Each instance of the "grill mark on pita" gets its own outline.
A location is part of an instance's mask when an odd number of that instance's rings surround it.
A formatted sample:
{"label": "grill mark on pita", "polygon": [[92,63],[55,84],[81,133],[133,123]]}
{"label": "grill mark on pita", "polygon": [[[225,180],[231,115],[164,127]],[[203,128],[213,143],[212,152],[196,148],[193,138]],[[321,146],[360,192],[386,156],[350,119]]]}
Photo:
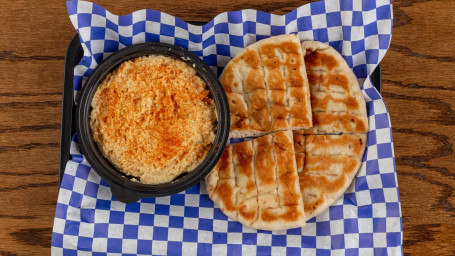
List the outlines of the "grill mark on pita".
{"label": "grill mark on pita", "polygon": [[332,85],[338,86],[342,88],[346,91],[348,91],[348,81],[347,77],[341,74],[329,74],[329,75],[326,82],[325,80],[324,83],[322,83],[323,86],[327,87],[334,86]]}
{"label": "grill mark on pita", "polygon": [[250,65],[253,68],[258,68],[258,67],[260,64],[260,60],[257,55],[256,55],[254,51],[250,50],[247,50],[245,54],[241,55],[240,59],[244,60],[246,64]]}
{"label": "grill mark on pita", "polygon": [[267,71],[266,81],[268,81],[269,88],[272,90],[285,90],[286,88],[284,84],[285,82],[285,80],[282,74],[282,69],[281,67],[275,68],[270,67],[272,66],[265,66]]}
{"label": "grill mark on pita", "polygon": [[[296,58],[299,56],[293,56],[296,54],[291,53],[287,55],[288,61],[288,65],[286,65],[286,67],[289,71],[289,83],[290,87],[301,87],[303,86],[305,81],[304,72],[303,62],[300,58]],[[293,59],[297,59],[296,63],[294,64],[289,65],[289,62]]]}
{"label": "grill mark on pita", "polygon": [[[289,206],[290,205],[298,205],[302,203],[301,200],[301,194],[300,192],[296,193],[295,188],[299,187],[298,180],[298,176],[293,171],[291,172],[284,166],[285,173],[280,175],[279,180],[280,178],[280,180],[279,184],[284,188],[283,191],[282,195],[283,201],[283,205]],[[287,162],[286,165],[293,161],[293,165],[295,165],[295,159],[294,152],[285,152]],[[293,168],[294,169],[297,167]]]}
{"label": "grill mark on pita", "polygon": [[251,208],[251,204],[248,204],[249,201],[254,200],[254,198],[249,198],[240,203],[239,207],[238,208],[238,212],[241,217],[247,221],[253,223],[257,218],[258,209],[257,208],[257,204],[254,206],[256,206],[254,210],[254,208]]}
{"label": "grill mark on pita", "polygon": [[[286,118],[288,123],[289,124],[287,125],[292,127],[291,119],[294,119],[293,112],[290,103],[291,98],[290,93],[290,88],[293,87],[299,87],[299,88],[303,86],[303,79],[301,78],[301,74],[295,74],[294,72],[290,72],[289,67],[292,57],[292,53],[293,52],[288,49],[288,51],[286,55],[286,64],[288,64],[289,65],[282,66],[283,73],[286,89],[286,105],[288,109],[289,107],[289,113]],[[305,112],[306,109],[302,107],[301,112]],[[287,44],[291,49],[292,45]],[[287,48],[285,44],[283,48]],[[295,61],[298,62],[298,59]],[[302,90],[303,92],[303,87]],[[308,126],[310,125],[305,125]]]}
{"label": "grill mark on pita", "polygon": [[[213,171],[208,174],[205,180],[206,185],[206,189],[210,199],[214,200],[214,194],[216,191],[217,190],[220,178],[214,176],[218,175],[218,169],[216,165]],[[216,184],[213,184],[212,180],[216,179]]]}
{"label": "grill mark on pita", "polygon": [[[232,69],[233,69],[232,66],[229,65],[225,67],[223,74],[224,75],[220,77],[221,83],[224,85],[231,85],[230,82],[231,81],[235,81],[234,76]],[[225,89],[226,93],[233,93],[232,86],[224,86],[224,91]],[[233,87],[237,87],[235,84]]]}
{"label": "grill mark on pita", "polygon": [[258,169],[256,163],[258,162],[256,161],[257,155],[257,142],[254,140],[252,140],[252,147],[254,152],[253,155],[253,178],[254,183],[256,190],[256,200],[257,208],[256,215],[253,221],[256,221],[259,217],[260,208],[259,203],[259,191],[257,183],[257,173]]}
{"label": "grill mark on pita", "polygon": [[320,80],[321,74],[315,72],[311,72],[311,71],[307,69],[307,73],[308,81],[310,86],[310,90],[315,87],[318,88],[320,87]]}
{"label": "grill mark on pita", "polygon": [[257,46],[260,54],[263,65],[268,68],[273,69],[277,68],[281,66],[281,62],[276,54],[277,49],[274,43],[269,43],[265,44],[260,45],[262,46]]}
{"label": "grill mark on pita", "polygon": [[350,94],[349,87],[349,82],[347,77],[343,74],[339,74],[329,73],[327,77],[322,81],[321,85],[325,87],[330,91],[334,91],[329,89],[332,87],[335,86],[342,88],[347,94]]}
{"label": "grill mark on pita", "polygon": [[315,111],[319,110],[324,111],[323,109],[328,109],[328,106],[330,102],[339,103],[344,104],[342,105],[350,109],[354,109],[358,107],[358,104],[353,97],[349,96],[343,99],[344,98],[340,99],[335,98],[329,94],[326,95],[322,98],[317,97],[313,92],[311,95],[312,108],[316,110]]}
{"label": "grill mark on pita", "polygon": [[[276,158],[274,153],[273,136],[275,135],[270,135],[262,138],[258,138],[258,141],[265,141],[266,144],[261,145],[260,149],[266,154],[270,154],[272,159],[266,158],[264,159],[271,163],[267,163],[264,169],[260,168],[259,170],[262,175],[258,178],[260,178],[261,184],[265,186],[265,190],[272,185],[274,185],[270,195],[275,198],[279,207],[280,204],[278,192],[278,186],[276,176]],[[268,169],[267,173],[263,172]]]}
{"label": "grill mark on pita", "polygon": [[[263,57],[259,54],[260,64],[260,68],[264,77],[264,84],[266,89],[267,97],[267,105],[270,112],[268,113],[272,114],[272,109],[273,103],[271,91],[272,92],[272,91],[270,88],[268,77],[268,69],[265,68]],[[274,121],[274,117],[271,115],[270,114],[269,126],[267,127],[269,131],[270,130],[272,129],[272,125]],[[255,45],[257,50],[259,52],[259,48]]]}
{"label": "grill mark on pita", "polygon": [[252,128],[261,132],[266,132],[269,125],[268,119],[265,117],[269,116],[269,112],[266,105],[267,101],[267,91],[264,89],[258,89],[253,91],[246,94],[246,95],[251,103],[248,116],[250,120],[250,124]]}
{"label": "grill mark on pita", "polygon": [[242,74],[238,74],[237,80],[234,73],[233,65],[239,61],[238,59],[233,59],[227,66],[224,71],[220,79],[227,94],[230,108],[231,124],[231,128],[244,129],[249,126],[249,121],[247,111],[247,107],[244,110],[244,106],[248,105],[245,101],[243,90],[243,78]]}
{"label": "grill mark on pita", "polygon": [[359,106],[358,102],[356,101],[356,97],[348,96],[345,102],[346,103],[346,107],[349,109],[357,109]]}
{"label": "grill mark on pita", "polygon": [[310,92],[313,93],[325,93],[335,95],[340,95],[340,97],[347,97],[349,94],[345,92],[329,90],[324,90],[322,89],[318,86],[311,86],[310,88]]}
{"label": "grill mark on pita", "polygon": [[[302,190],[302,194],[306,196],[303,197],[304,206],[304,210],[307,215],[313,215],[313,214],[316,210],[318,206],[318,205],[322,205],[326,200],[323,195],[324,194],[319,193],[319,195],[311,192],[305,192],[310,190],[311,188],[312,187],[308,188],[304,189],[306,190]],[[308,216],[307,219],[309,219]]]}
{"label": "grill mark on pita", "polygon": [[[345,156],[352,157],[356,156],[356,154],[344,154],[339,153],[335,154],[325,154],[326,156],[333,157],[345,155]],[[312,157],[319,156],[321,155],[319,154],[317,154],[307,153],[307,155]],[[314,136],[318,136],[320,135],[316,135]]]}
{"label": "grill mark on pita", "polygon": [[[354,135],[344,135],[336,136],[321,135],[317,136],[309,136],[309,142],[312,146],[310,151],[317,151],[323,149],[327,149],[327,151],[336,146],[341,147],[347,146],[348,151],[343,153],[344,154],[352,155],[356,155],[361,152],[363,147],[361,143],[361,138]],[[339,155],[342,153],[333,154],[325,153],[328,155]]]}
{"label": "grill mark on pita", "polygon": [[326,113],[327,115],[327,113],[330,114],[342,114],[346,113],[346,110],[339,110],[341,111],[333,110],[328,111],[324,110],[316,110],[312,112],[320,114]]}
{"label": "grill mark on pita", "polygon": [[305,62],[306,66],[316,66],[318,67],[325,66],[329,71],[333,69],[338,66],[337,60],[332,56],[324,53],[321,53],[317,50],[305,56]]}
{"label": "grill mark on pita", "polygon": [[335,193],[340,191],[346,184],[346,176],[344,175],[340,175],[338,179],[336,179],[332,180],[328,179],[326,175],[315,175],[305,174],[302,184],[306,187],[308,186],[314,185],[320,189],[325,193]]}
{"label": "grill mark on pita", "polygon": [[274,214],[270,213],[275,209],[271,209],[262,211],[261,215],[261,219],[267,222],[270,222],[282,219],[286,221],[296,221],[301,215],[298,210],[296,205],[292,205],[294,206],[290,206],[282,207],[286,209],[285,213],[279,214]]}
{"label": "grill mark on pita", "polygon": [[[254,170],[252,165],[254,156],[254,150],[252,146],[252,142],[250,141],[244,143],[236,144],[234,148],[236,154],[239,158],[237,167],[238,173],[236,177],[243,177],[247,179],[247,181],[244,187],[246,194],[251,194],[254,186],[251,181],[251,178],[253,175]],[[243,193],[243,191],[240,192]]]}
{"label": "grill mark on pita", "polygon": [[258,68],[251,68],[249,72],[248,73],[246,80],[246,88],[250,90],[251,90],[251,92],[258,89],[265,89],[265,86],[263,86],[264,83],[262,74],[260,73]]}
{"label": "grill mark on pita", "polygon": [[[237,180],[235,176],[236,175],[235,173],[236,169],[234,163],[234,151],[233,153],[234,148],[231,146],[229,146],[231,151],[231,156],[230,154],[231,160],[231,164],[232,172],[234,176],[232,179],[234,184],[234,188],[238,187],[237,182]],[[234,206],[237,205],[238,201],[237,203],[238,190],[234,190],[235,194],[234,193],[232,199],[233,197],[234,203],[233,201]],[[232,207],[232,211],[235,211],[236,207]],[[238,214],[236,213],[235,213],[236,215]]]}
{"label": "grill mark on pita", "polygon": [[291,152],[289,151],[291,150],[286,147],[289,146],[289,142],[287,137],[285,138],[282,137],[286,137],[281,134],[277,134],[274,139],[274,145],[279,148],[279,149],[283,151],[286,151]]}
{"label": "grill mark on pita", "polygon": [[293,133],[294,147],[296,159],[296,167],[300,178],[300,175],[303,171],[305,160],[305,136],[298,134],[296,130]]}
{"label": "grill mark on pita", "polygon": [[286,173],[286,165],[288,162],[286,158],[285,151],[286,153],[284,142],[285,139],[281,138],[282,137],[281,133],[280,135],[276,135],[274,139],[274,148],[276,159],[277,170],[276,174],[278,186],[277,188],[279,197],[280,199],[280,206],[286,206],[287,201],[285,196],[286,192],[286,190],[283,186],[283,182],[282,178]]}
{"label": "grill mark on pita", "polygon": [[228,211],[233,212],[235,212],[236,208],[236,203],[228,199],[233,198],[235,199],[236,197],[234,194],[234,189],[226,183],[222,181],[224,179],[220,179],[218,183],[217,189],[215,190],[217,194],[223,203],[224,208]]}
{"label": "grill mark on pita", "polygon": [[[239,187],[239,177],[238,172],[239,174],[238,165],[238,158],[234,155],[236,155],[236,144],[232,145],[232,162],[234,174],[235,187]],[[237,199],[237,196],[236,197]]]}
{"label": "grill mark on pita", "polygon": [[297,186],[296,182],[299,180],[294,178],[292,172],[286,172],[286,173],[280,176],[280,182],[285,188],[283,192],[283,205],[289,206],[290,205],[298,205],[300,200],[301,200],[301,196],[300,193],[296,194],[293,188],[293,187]]}
{"label": "grill mark on pita", "polygon": [[[275,188],[278,200],[278,204],[281,208],[282,205],[281,200],[279,193],[278,178],[278,166],[276,165],[277,161],[276,153],[274,147],[272,146],[273,147],[272,152],[273,159],[275,164],[274,167],[274,178],[276,186]],[[274,142],[275,135],[273,134],[271,134],[271,137],[272,145],[276,144]]]}
{"label": "grill mark on pita", "polygon": [[[240,86],[242,90],[241,97],[242,95],[243,100],[246,104],[247,108],[247,114],[248,112],[248,111],[251,107],[251,104],[249,100],[247,102],[246,95],[246,84],[247,78],[245,78],[241,72],[237,72],[237,75],[242,77],[238,80],[242,81]],[[247,124],[248,126],[250,123],[250,118],[248,114],[246,116]],[[249,61],[253,61],[249,59],[251,58],[242,59],[241,57],[240,60]],[[251,51],[247,51],[247,54],[251,53],[249,52]]]}
{"label": "grill mark on pita", "polygon": [[264,209],[272,207],[275,207],[275,199],[279,196],[268,189],[269,185],[274,183],[273,176],[269,175],[274,173],[269,171],[273,168],[274,164],[273,160],[268,155],[272,153],[270,149],[272,146],[270,142],[270,136],[265,136],[255,139],[254,142],[257,147],[256,165],[257,171],[257,177],[258,199],[258,203],[260,198],[262,201],[264,198],[271,197],[273,198],[273,203],[268,200],[265,202],[261,202],[260,209]]}
{"label": "grill mark on pita", "polygon": [[264,136],[266,137],[260,137],[254,140],[257,142],[255,142],[258,147],[258,157],[256,157],[256,161],[260,161],[259,167],[261,175],[258,175],[258,181],[262,184],[268,184],[273,183],[273,177],[269,176],[270,172],[266,172],[262,170],[267,170],[273,162],[269,163],[270,159],[266,157],[267,152],[268,153],[270,145],[269,142],[270,137],[268,136]]}
{"label": "grill mark on pita", "polygon": [[351,157],[344,155],[338,154],[340,155],[326,155],[328,154],[317,155],[307,154],[306,164],[309,166],[306,171],[307,175],[312,173],[320,175],[329,175],[331,172],[330,168],[335,165],[335,166],[339,165],[343,166],[341,170],[340,176],[352,171],[352,167],[356,166],[356,160]]}
{"label": "grill mark on pita", "polygon": [[232,169],[231,158],[230,160],[232,153],[232,147],[226,147],[226,148],[223,153],[221,158],[218,163],[218,168],[217,168],[219,175],[220,178],[225,179],[230,179],[234,178],[233,170]]}
{"label": "grill mark on pita", "polygon": [[[287,123],[287,127],[291,127],[290,118],[291,120],[291,114],[289,110],[290,106],[289,97],[289,91],[290,85],[288,80],[290,76],[286,76],[287,68],[286,66],[282,65],[281,66],[281,72],[283,79],[283,80],[285,87],[285,94],[284,105],[287,110],[287,115],[286,113],[285,118]],[[277,50],[276,50],[280,57],[282,63],[286,59],[287,61],[288,56],[284,57],[283,53],[279,47]]]}
{"label": "grill mark on pita", "polygon": [[231,121],[232,127],[236,128],[240,128],[247,127],[248,125],[247,109],[242,108],[246,105],[246,103],[242,94],[236,93],[232,92],[234,93],[227,93],[228,99],[229,101]]}
{"label": "grill mark on pita", "polygon": [[286,132],[282,133],[276,134],[275,138],[274,149],[276,157],[277,171],[278,191],[280,202],[280,206],[284,206],[297,205],[302,204],[301,200],[301,196],[300,192],[295,194],[296,188],[298,191],[298,177],[296,172],[295,159],[293,147],[293,143],[292,132]]}
{"label": "grill mark on pita", "polygon": [[[310,172],[310,171],[306,173],[307,176],[311,176],[322,177],[330,178],[332,183],[333,182],[337,180],[332,180],[335,178],[339,178],[341,175],[334,172],[333,171],[325,173],[315,172]],[[324,169],[326,168],[322,168],[320,169]],[[327,167],[326,165],[325,167]]]}
{"label": "grill mark on pita", "polygon": [[[341,93],[350,94],[350,91],[348,79],[344,73],[347,72],[351,72],[348,70],[341,70],[337,72],[329,72],[322,70],[315,71],[311,69],[313,67],[307,67],[306,71],[308,75],[309,81],[309,85],[310,91],[320,91],[334,93]],[[340,88],[336,91],[335,88]]]}
{"label": "grill mark on pita", "polygon": [[265,98],[266,104],[266,115],[265,116],[267,120],[266,124],[264,126],[265,130],[270,131],[273,122],[273,118],[271,115],[272,104],[271,97],[271,93],[270,89],[268,85],[268,82],[266,78],[266,70],[264,66],[262,58],[258,48],[256,44],[255,46],[258,52],[259,61],[259,65],[258,66],[263,78],[263,82],[266,92],[266,100]]}
{"label": "grill mark on pita", "polygon": [[316,51],[316,50],[313,51],[309,49],[307,49],[306,54],[304,60],[307,68],[308,67],[321,67],[321,61],[317,52]]}
{"label": "grill mark on pita", "polygon": [[[348,112],[343,111],[339,112],[333,110],[332,113],[322,112],[315,111],[313,116],[314,118],[314,124],[319,126],[324,125],[328,125],[332,124],[333,127],[338,129],[343,128],[344,132],[350,133],[355,132],[366,132],[367,128],[364,122],[359,117]],[[317,127],[320,129],[322,127]]]}

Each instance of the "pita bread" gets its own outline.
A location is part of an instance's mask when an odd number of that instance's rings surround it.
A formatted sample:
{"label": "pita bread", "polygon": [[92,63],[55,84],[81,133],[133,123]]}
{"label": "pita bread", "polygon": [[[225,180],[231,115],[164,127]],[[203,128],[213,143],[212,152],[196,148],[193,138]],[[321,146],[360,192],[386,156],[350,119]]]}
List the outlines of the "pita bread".
{"label": "pita bread", "polygon": [[303,41],[302,47],[305,58],[305,64],[310,88],[313,124],[313,128],[294,132],[294,141],[295,155],[300,186],[305,208],[306,220],[310,219],[327,209],[336,199],[342,195],[351,183],[360,167],[367,142],[368,122],[365,103],[357,78],[341,55],[335,49],[324,43],[312,41]]}
{"label": "pita bread", "polygon": [[281,230],[304,226],[305,222],[303,203],[300,191],[295,159],[294,154],[292,131],[285,131],[271,134],[248,141],[227,146],[218,164],[206,178],[206,185],[209,196],[221,209],[227,216],[251,228],[267,230]]}
{"label": "pita bread", "polygon": [[366,134],[321,135],[301,135],[294,133],[294,145],[299,176],[300,187],[304,205],[306,220],[310,219],[322,212],[335,202],[334,201],[344,193],[351,183],[357,172],[361,164],[367,141]]}
{"label": "pita bread", "polygon": [[312,41],[303,41],[302,46],[303,52],[305,56],[305,64],[309,82],[311,97],[311,102],[313,122],[313,127],[304,133],[310,134],[347,133],[366,133],[368,130],[368,121],[365,103],[358,81],[355,75],[341,55],[334,49],[328,45],[320,42]]}
{"label": "pita bread", "polygon": [[230,61],[221,74],[220,79],[228,98],[231,115],[231,123],[230,138],[236,138],[258,136],[278,131],[308,128],[312,126],[311,110],[307,75],[304,65],[302,49],[298,37],[294,35],[282,35],[261,40],[247,47],[239,54]]}
{"label": "pita bread", "polygon": [[[285,67],[283,73],[282,48],[275,46],[287,40],[283,37],[264,40],[248,47],[237,57],[230,62],[221,76],[222,83],[228,95],[231,109],[231,137],[256,136],[271,133],[253,140],[228,146],[218,164],[206,179],[209,196],[227,216],[253,228],[272,230],[304,226],[305,221],[324,211],[340,197],[350,185],[360,167],[367,142],[368,123],[365,102],[356,77],[340,54],[328,45],[318,42],[303,42],[301,46],[305,64],[305,71],[300,72],[305,82],[307,73],[311,100],[311,109],[308,105],[307,95],[293,99],[287,94],[293,86],[288,86],[290,77],[284,75],[290,67]],[[286,104],[294,101],[300,104],[299,108],[304,111],[302,115],[313,120],[308,122],[313,127],[302,130],[296,130],[295,120],[305,120],[297,118]],[[306,93],[305,88],[296,86],[298,92]],[[297,177],[299,186],[296,192],[295,181]],[[291,131],[273,133],[281,130],[295,130]]]}

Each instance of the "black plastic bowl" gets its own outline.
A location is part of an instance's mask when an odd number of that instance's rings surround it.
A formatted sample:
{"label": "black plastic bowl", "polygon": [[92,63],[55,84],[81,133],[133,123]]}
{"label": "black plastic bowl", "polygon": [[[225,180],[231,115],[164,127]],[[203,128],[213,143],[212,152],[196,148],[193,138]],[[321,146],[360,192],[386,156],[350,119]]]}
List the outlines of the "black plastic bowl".
{"label": "black plastic bowl", "polygon": [[[110,186],[112,193],[117,200],[127,203],[135,202],[144,197],[155,197],[171,195],[181,192],[198,183],[211,171],[218,161],[222,154],[228,139],[230,123],[229,107],[226,95],[222,86],[215,73],[200,58],[186,50],[177,46],[160,43],[143,43],[127,47],[114,53],[101,63],[90,75],[82,89],[76,112],[76,128],[81,149],[85,157],[92,167]],[[147,55],[161,55],[173,58],[184,62],[196,70],[197,74],[204,80],[208,87],[214,100],[217,116],[217,126],[215,138],[205,159],[193,170],[167,183],[152,185],[135,182],[118,170],[102,155],[93,139],[90,126],[91,100],[98,86],[110,72],[114,71],[120,64],[128,60]]]}

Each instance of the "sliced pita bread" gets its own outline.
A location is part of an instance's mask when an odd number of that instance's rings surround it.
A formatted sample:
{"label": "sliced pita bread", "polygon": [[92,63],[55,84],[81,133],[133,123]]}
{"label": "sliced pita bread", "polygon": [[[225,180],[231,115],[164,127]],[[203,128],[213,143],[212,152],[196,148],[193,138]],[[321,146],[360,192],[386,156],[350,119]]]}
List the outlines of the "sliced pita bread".
{"label": "sliced pita bread", "polygon": [[298,227],[305,225],[304,208],[299,186],[299,181],[294,154],[292,131],[285,131],[267,135],[248,141],[227,146],[220,160],[212,171],[206,178],[206,185],[209,196],[227,216],[251,228],[267,230],[283,230]]}
{"label": "sliced pita bread", "polygon": [[342,195],[351,183],[360,167],[367,142],[366,134],[321,135],[300,135],[295,132],[294,137],[294,145],[297,162],[297,168],[299,175],[299,180],[304,206],[306,220],[310,219],[327,209],[331,205]]}
{"label": "sliced pita bread", "polygon": [[305,58],[305,64],[309,82],[311,97],[311,102],[313,122],[313,127],[304,133],[311,134],[344,133],[366,133],[368,130],[368,121],[365,103],[357,78],[344,59],[337,51],[328,45],[320,42],[312,41],[303,41],[302,47]]}
{"label": "sliced pita bread", "polygon": [[239,54],[230,61],[221,74],[220,79],[228,98],[231,115],[231,123],[230,138],[236,138],[258,136],[278,131],[308,128],[312,126],[311,110],[307,75],[304,65],[302,49],[298,37],[294,35],[282,35],[261,40],[247,47]]}

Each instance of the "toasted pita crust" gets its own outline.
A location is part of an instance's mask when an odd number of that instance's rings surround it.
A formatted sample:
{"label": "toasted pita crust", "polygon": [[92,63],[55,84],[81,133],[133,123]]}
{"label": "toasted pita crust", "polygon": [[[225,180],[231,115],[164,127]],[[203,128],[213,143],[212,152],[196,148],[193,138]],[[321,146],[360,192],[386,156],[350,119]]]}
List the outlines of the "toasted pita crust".
{"label": "toasted pita crust", "polygon": [[209,196],[227,216],[251,228],[267,230],[281,230],[298,227],[305,225],[303,202],[300,191],[295,159],[294,154],[292,131],[285,131],[271,134],[249,141],[227,146],[219,162],[206,179],[206,185]]}
{"label": "toasted pita crust", "polygon": [[[270,134],[244,143],[228,146],[219,163],[206,179],[207,186],[210,196],[226,215],[250,227],[269,230],[284,229],[301,226],[309,219],[324,211],[342,195],[351,183],[360,167],[367,142],[368,121],[364,99],[356,77],[340,54],[328,45],[318,42],[303,42],[302,46],[310,88],[313,128],[298,130],[282,120],[290,120],[283,103],[292,101],[288,94],[293,88],[278,75],[281,63],[280,54],[262,45],[267,45],[267,41],[263,40],[247,48],[238,61],[231,61],[221,77],[230,101],[232,126],[231,137],[256,136],[287,129],[293,130],[293,136],[289,131]],[[294,180],[298,172],[299,191],[295,192]],[[298,197],[303,199],[304,215],[300,213],[302,203],[297,202]],[[298,86],[295,92],[300,96],[301,90]],[[276,42],[278,38],[268,40]],[[286,94],[281,92],[286,88]],[[299,109],[309,109],[300,106]]]}
{"label": "toasted pita crust", "polygon": [[227,94],[231,113],[231,127],[230,138],[236,138],[258,136],[278,131],[308,128],[312,126],[311,108],[309,95],[308,81],[304,65],[302,49],[298,37],[294,35],[282,35],[261,40],[247,47],[227,64],[220,77],[221,82]]}
{"label": "toasted pita crust", "polygon": [[311,97],[311,102],[313,121],[313,127],[306,130],[305,134],[344,133],[366,133],[368,130],[368,122],[365,103],[357,78],[341,55],[334,49],[328,45],[320,42],[312,41],[303,41],[302,46],[303,52],[305,56],[305,64],[309,82]]}
{"label": "toasted pita crust", "polygon": [[306,220],[310,219],[327,209],[336,199],[342,195],[351,183],[360,167],[367,142],[366,134],[321,135],[300,135],[294,134],[294,146],[297,154],[304,154],[304,161],[297,162],[297,168],[299,171],[299,177],[300,187],[304,204]]}

